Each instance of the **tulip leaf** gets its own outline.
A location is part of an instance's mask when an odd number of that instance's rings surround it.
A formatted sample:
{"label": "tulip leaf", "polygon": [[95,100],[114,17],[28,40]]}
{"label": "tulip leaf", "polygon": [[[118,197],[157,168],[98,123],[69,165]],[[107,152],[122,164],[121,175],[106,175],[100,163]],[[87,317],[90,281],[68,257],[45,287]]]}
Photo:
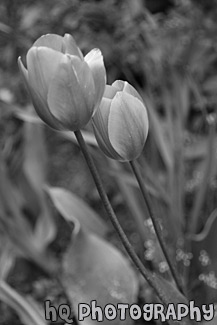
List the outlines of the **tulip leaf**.
{"label": "tulip leaf", "polygon": [[174,164],[174,159],[172,153],[172,149],[170,144],[167,138],[167,134],[166,134],[164,129],[162,126],[162,122],[160,122],[159,118],[157,115],[153,102],[146,96],[144,96],[144,100],[147,106],[150,120],[151,128],[150,128],[153,133],[153,137],[155,138],[155,141],[164,162],[168,170],[171,170]]}
{"label": "tulip leaf", "polygon": [[23,323],[27,325],[31,324],[32,325],[46,325],[47,323],[44,318],[36,303],[31,300],[31,304],[26,298],[22,296],[12,288],[5,282],[4,281],[0,281],[0,300],[7,304],[16,311]]}
{"label": "tulip leaf", "polygon": [[[85,232],[79,227],[75,227],[76,231],[74,231],[71,244],[63,257],[63,268],[64,266],[63,282],[68,295],[71,299],[76,317],[78,318],[78,304],[83,303],[90,304],[92,300],[96,300],[96,304],[103,309],[108,304],[128,303],[129,304],[136,303],[138,291],[138,281],[136,276],[128,261],[117,249],[107,242],[94,234]],[[92,320],[89,316],[79,324],[88,325],[95,324],[99,322]],[[119,317],[112,321],[113,325],[118,325],[122,324]],[[132,321],[128,315],[123,324],[131,325]],[[105,317],[103,324],[111,324]]]}
{"label": "tulip leaf", "polygon": [[56,187],[48,187],[47,191],[56,208],[60,213],[67,221],[71,221],[75,222],[78,221],[83,228],[96,234],[100,236],[104,236],[108,230],[106,225],[100,218],[93,209],[92,209],[82,200],[79,197],[65,189]]}
{"label": "tulip leaf", "polygon": [[0,226],[3,225],[3,229],[6,230],[7,235],[10,239],[13,244],[16,251],[17,252],[24,254],[24,256],[30,258],[34,261],[44,269],[47,270],[54,267],[53,261],[49,260],[46,255],[39,250],[34,235],[30,226],[23,214],[22,209],[22,201],[18,195],[14,187],[7,176],[6,168],[0,160]]}
{"label": "tulip leaf", "polygon": [[56,228],[51,214],[43,191],[43,187],[46,181],[47,171],[47,155],[43,130],[42,126],[38,124],[30,123],[25,123],[25,137],[24,158],[24,162],[23,166],[24,174],[20,179],[24,185],[23,188],[24,193],[27,198],[27,203],[34,208],[33,213],[36,213],[37,220],[35,230],[35,243],[39,249],[43,249],[46,245],[52,241],[56,234]]}

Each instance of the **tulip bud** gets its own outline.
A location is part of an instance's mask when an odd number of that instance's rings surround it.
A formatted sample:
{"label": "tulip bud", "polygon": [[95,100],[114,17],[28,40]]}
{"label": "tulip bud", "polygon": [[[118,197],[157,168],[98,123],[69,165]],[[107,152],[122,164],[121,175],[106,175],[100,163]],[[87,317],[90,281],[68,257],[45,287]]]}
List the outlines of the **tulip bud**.
{"label": "tulip bud", "polygon": [[139,94],[129,83],[122,81],[116,81],[110,86],[107,85],[101,102],[99,108],[93,117],[93,126],[96,139],[100,148],[109,157],[121,161],[130,161],[139,157],[141,153],[147,137],[149,124],[146,108]]}
{"label": "tulip bud", "polygon": [[27,70],[22,63],[21,58],[18,59],[18,63],[31,97],[35,109],[40,118],[52,128],[60,130],[69,130],[73,131],[78,130],[87,124],[98,107],[104,92],[106,81],[106,74],[102,55],[100,49],[93,49],[84,58],[71,35],[67,34],[63,37],[53,34],[49,34],[41,37],[35,42],[28,52],[26,60]]}

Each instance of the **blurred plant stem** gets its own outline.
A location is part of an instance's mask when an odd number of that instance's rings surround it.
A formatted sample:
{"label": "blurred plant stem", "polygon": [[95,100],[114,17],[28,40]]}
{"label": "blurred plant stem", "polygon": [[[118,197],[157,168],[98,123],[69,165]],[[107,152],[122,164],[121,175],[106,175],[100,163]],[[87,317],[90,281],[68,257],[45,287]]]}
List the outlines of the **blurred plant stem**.
{"label": "blurred plant stem", "polygon": [[167,305],[165,294],[158,286],[155,280],[155,276],[150,273],[145,267],[137,255],[134,249],[129,241],[120,224],[110,203],[106,193],[103,186],[102,181],[91,156],[89,152],[86,144],[80,130],[74,132],[79,145],[82,151],[88,166],[93,178],[99,194],[105,209],[112,223],[120,238],[122,243],[131,259],[142,275],[149,284],[154,290],[161,301],[165,305]]}
{"label": "blurred plant stem", "polygon": [[207,152],[204,164],[203,178],[197,193],[196,192],[195,201],[192,210],[191,219],[190,217],[189,233],[191,234],[195,234],[201,229],[201,225],[200,218],[203,205],[206,198],[206,195],[209,184],[213,170],[213,168],[216,164],[215,151],[214,144],[215,146],[215,134],[216,118],[214,115],[210,115],[208,119],[207,120],[209,128],[209,135],[207,141]]}
{"label": "blurred plant stem", "polygon": [[173,278],[179,290],[183,293],[183,286],[179,275],[174,264],[173,262],[172,264],[171,258],[169,255],[167,246],[163,237],[162,231],[158,220],[153,212],[152,207],[148,193],[145,186],[139,169],[135,161],[131,161],[130,163],[131,167],[139,185],[141,192],[147,207],[147,210],[152,221],[155,232],[161,248],[168,265]]}

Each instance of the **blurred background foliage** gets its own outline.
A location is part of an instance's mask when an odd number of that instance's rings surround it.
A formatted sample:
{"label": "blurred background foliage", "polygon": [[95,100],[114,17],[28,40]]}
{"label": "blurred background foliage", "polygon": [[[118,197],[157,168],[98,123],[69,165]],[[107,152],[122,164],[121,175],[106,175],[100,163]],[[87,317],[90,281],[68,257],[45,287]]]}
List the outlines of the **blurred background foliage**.
{"label": "blurred background foliage", "polygon": [[[217,57],[217,0],[176,0],[109,0],[45,0],[0,0],[0,155],[12,183],[17,189],[12,191],[27,217],[28,226],[38,230],[39,238],[43,238],[42,228],[49,229],[49,234],[41,245],[46,245],[56,239],[51,245],[56,255],[61,254],[69,240],[70,232],[66,224],[56,216],[55,223],[61,227],[57,228],[47,212],[48,218],[36,218],[44,208],[41,190],[44,181],[54,186],[63,187],[82,197],[106,220],[96,191],[81,154],[69,135],[62,136],[47,128],[43,128],[43,134],[37,130],[37,125],[27,93],[18,71],[17,62],[18,55],[24,58],[32,43],[43,34],[54,33],[62,35],[66,33],[71,33],[84,54],[95,47],[100,48],[103,54],[109,84],[118,79],[127,80],[138,90],[147,105],[150,121],[150,133],[144,153],[140,159],[143,174],[162,224],[172,254],[180,264],[180,272],[187,274],[189,296],[199,303],[217,302],[216,229],[217,178],[216,149]],[[167,269],[163,263],[154,237],[150,229],[150,220],[146,220],[142,231],[144,209],[134,182],[127,168],[110,161],[108,170],[106,160],[96,148],[90,133],[87,139],[92,145],[91,149],[102,173],[108,193],[125,229],[141,258],[147,261],[150,268],[156,267],[161,273],[166,273]],[[49,294],[55,298],[61,296],[56,284],[33,272],[34,267],[23,260],[10,275],[9,282],[23,293],[28,294],[39,300],[45,299]],[[7,311],[6,305],[2,305],[0,314],[1,324],[8,324],[12,311]],[[151,299],[149,289],[143,284],[140,295],[143,302]],[[118,248],[123,250],[111,228],[108,236]],[[11,201],[10,185],[2,188]],[[40,140],[33,145],[36,131]],[[20,324],[18,320],[14,314],[13,324]],[[67,211],[63,212],[57,203],[59,212],[68,216]],[[23,234],[28,233],[21,222]],[[37,220],[44,220],[37,228]],[[35,200],[35,192],[40,199]],[[30,126],[24,121],[31,121]],[[38,261],[36,255],[32,260]],[[136,217],[132,218],[132,210]],[[33,179],[27,175],[34,175]],[[63,298],[57,298],[58,302]]]}

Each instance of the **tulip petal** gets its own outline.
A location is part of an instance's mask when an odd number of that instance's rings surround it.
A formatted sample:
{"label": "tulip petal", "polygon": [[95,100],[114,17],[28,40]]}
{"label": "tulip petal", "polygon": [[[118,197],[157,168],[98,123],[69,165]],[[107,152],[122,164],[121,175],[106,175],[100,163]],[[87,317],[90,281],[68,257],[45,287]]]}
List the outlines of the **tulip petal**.
{"label": "tulip petal", "polygon": [[103,98],[113,99],[117,92],[118,91],[117,88],[114,87],[109,85],[106,85],[105,90],[103,96]]}
{"label": "tulip petal", "polygon": [[126,81],[120,80],[116,80],[116,81],[112,83],[112,87],[118,88],[116,89],[119,91],[123,91]]}
{"label": "tulip petal", "polygon": [[30,87],[29,86],[30,97],[31,95],[32,102],[37,113],[42,120],[48,125],[52,128],[58,130],[63,130],[65,129],[63,124],[52,115],[47,104],[47,102],[45,102],[41,96]]}
{"label": "tulip petal", "polygon": [[89,66],[92,72],[93,77],[95,85],[96,92],[95,103],[95,110],[98,108],[104,92],[106,83],[106,73],[104,65],[103,58],[101,51],[98,49],[93,49],[85,56],[85,60]]}
{"label": "tulip petal", "polygon": [[111,103],[111,100],[107,99],[103,97],[102,101],[101,101],[99,109],[97,111],[93,117],[93,123],[100,132],[101,135],[105,143],[109,141],[108,134],[108,120]]}
{"label": "tulip petal", "polygon": [[55,34],[47,34],[40,37],[40,38],[35,41],[32,47],[45,47],[50,48],[54,50],[59,52],[63,52],[63,37]]}
{"label": "tulip petal", "polygon": [[32,89],[29,83],[28,76],[28,72],[25,68],[22,62],[20,56],[18,59],[18,65],[24,80],[26,86],[29,92],[33,105],[34,106],[37,113],[41,119],[51,127],[55,129],[61,130],[63,128],[59,122],[52,116],[48,108],[46,101],[44,101],[42,97],[37,92]]}
{"label": "tulip petal", "polygon": [[51,127],[59,130],[63,129],[59,121],[54,118],[50,112],[47,105],[46,101],[42,98],[40,94],[33,90],[29,83],[28,72],[26,68],[24,66],[22,62],[20,56],[18,59],[18,65],[28,91],[32,100],[33,105],[37,113],[41,119]]}
{"label": "tulip petal", "polygon": [[[93,109],[93,100],[92,103],[92,111],[91,109],[86,101],[80,85],[78,81],[78,77],[72,67],[71,60],[69,56],[65,56],[62,60],[59,65],[55,75],[50,85],[48,93],[48,105],[52,114],[67,128],[72,131],[78,130],[84,126],[90,119],[92,115]],[[93,92],[92,97],[95,96]],[[80,62],[82,61],[77,58]]]}
{"label": "tulip petal", "polygon": [[27,56],[27,67],[29,75],[29,80],[31,87],[38,92],[43,99],[47,98],[48,87],[53,77],[57,67],[60,61],[64,55],[49,48],[43,47],[33,47],[28,51]]}
{"label": "tulip petal", "polygon": [[65,34],[63,39],[64,53],[76,56],[83,60],[83,55],[79,48],[78,47],[73,37],[69,34]]}
{"label": "tulip petal", "polygon": [[93,123],[94,132],[99,146],[104,153],[111,158],[116,159],[117,159],[121,158],[116,151],[115,151],[110,142],[108,132],[108,122],[110,110],[111,102],[111,100],[103,97],[99,108],[95,114],[92,119]]}
{"label": "tulip petal", "polygon": [[120,91],[126,92],[127,93],[137,98],[144,104],[144,103],[141,96],[139,94],[134,87],[129,84],[128,82],[120,80],[117,80],[111,85],[116,88]]}
{"label": "tulip petal", "polygon": [[96,139],[100,149],[102,150],[105,155],[112,159],[120,160],[121,158],[117,153],[112,147],[109,140],[106,142],[105,143],[103,137],[102,139],[102,135],[99,131],[93,121],[93,128]]}
{"label": "tulip petal", "polygon": [[127,93],[122,92],[118,92],[113,100],[111,105],[109,118],[108,125],[108,130],[109,138],[111,143],[114,148],[122,158],[122,160],[130,161],[136,158],[140,155],[146,140],[148,131],[148,121],[147,112],[145,106],[141,102],[141,101]]}
{"label": "tulip petal", "polygon": [[88,65],[85,61],[81,61],[80,59],[75,56],[70,56],[71,64],[73,70],[76,77],[86,103],[87,108],[91,111],[91,114],[93,114],[94,107],[95,103],[95,92],[96,94],[94,80],[92,74],[92,73]]}

